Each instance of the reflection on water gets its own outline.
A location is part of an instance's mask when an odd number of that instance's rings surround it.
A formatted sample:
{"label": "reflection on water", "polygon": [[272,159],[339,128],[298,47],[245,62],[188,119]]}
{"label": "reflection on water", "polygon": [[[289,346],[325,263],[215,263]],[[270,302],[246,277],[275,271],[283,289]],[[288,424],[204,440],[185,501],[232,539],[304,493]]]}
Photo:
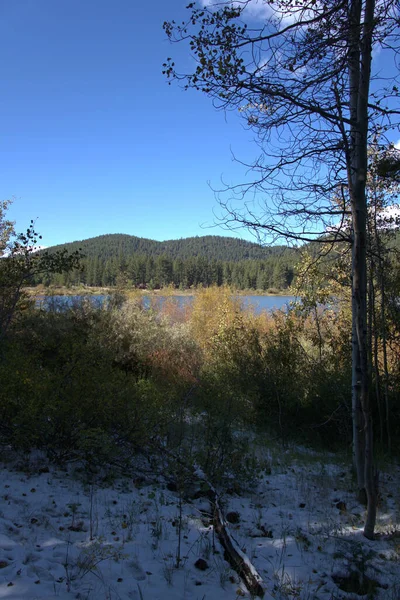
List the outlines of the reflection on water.
{"label": "reflection on water", "polygon": [[[52,310],[59,311],[68,308],[79,306],[85,302],[89,302],[96,307],[101,307],[108,302],[111,296],[105,295],[80,295],[72,296],[55,295],[51,296],[44,296],[36,298],[36,306],[48,310]],[[289,303],[297,299],[293,296],[266,296],[244,295],[239,297],[244,308],[251,308],[256,314],[260,314],[262,311],[287,310]],[[192,303],[194,296],[189,295],[181,296],[148,296],[144,295],[142,299],[144,308],[157,307],[162,307],[166,300],[173,300],[180,309]]]}
{"label": "reflection on water", "polygon": [[111,297],[107,295],[77,295],[73,296],[61,295],[52,295],[50,296],[38,296],[35,301],[35,307],[45,309],[43,310],[61,311],[65,309],[81,306],[84,302],[90,302],[92,306],[100,308]]}

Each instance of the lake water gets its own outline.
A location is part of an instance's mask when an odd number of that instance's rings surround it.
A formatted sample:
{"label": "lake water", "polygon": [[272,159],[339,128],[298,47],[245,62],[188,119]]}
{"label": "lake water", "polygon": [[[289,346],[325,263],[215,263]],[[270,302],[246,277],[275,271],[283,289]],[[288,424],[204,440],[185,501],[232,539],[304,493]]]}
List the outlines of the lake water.
{"label": "lake water", "polygon": [[[251,308],[257,314],[259,314],[265,310],[269,312],[280,309],[282,310],[286,310],[290,302],[297,300],[294,296],[269,296],[247,295],[240,295],[238,297],[242,302],[244,308]],[[182,296],[169,296],[168,299],[172,299],[177,303],[179,307],[183,307],[192,303],[194,297],[190,295]],[[166,298],[161,296],[152,297],[148,296],[144,296],[144,304],[147,308],[159,302],[161,306],[165,302]]]}
{"label": "lake water", "polygon": [[283,310],[287,310],[290,303],[296,301],[297,298],[294,296],[255,296],[249,295],[247,296],[242,296],[240,297],[243,301],[245,307],[250,307],[258,314],[264,310],[270,312],[278,309]]}
{"label": "lake water", "polygon": [[[95,306],[101,307],[107,301],[109,297],[104,295],[72,296],[55,295],[41,297],[36,300],[36,306],[56,310],[62,310],[62,308],[76,306],[88,300]],[[291,296],[270,296],[245,295],[237,297],[242,301],[244,308],[251,308],[257,315],[263,311],[286,310],[290,302],[295,301],[297,297]],[[189,295],[181,296],[178,295],[165,297],[161,296],[149,296],[143,295],[143,303],[146,308],[159,304],[161,307],[167,299],[175,301],[180,308],[191,304],[193,300],[193,296]]]}

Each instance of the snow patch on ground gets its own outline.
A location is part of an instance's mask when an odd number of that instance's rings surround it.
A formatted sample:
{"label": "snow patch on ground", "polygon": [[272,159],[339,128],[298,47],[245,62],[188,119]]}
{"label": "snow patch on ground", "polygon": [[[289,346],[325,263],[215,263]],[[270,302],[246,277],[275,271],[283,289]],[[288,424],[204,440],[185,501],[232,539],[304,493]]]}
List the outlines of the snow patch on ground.
{"label": "snow patch on ground", "polygon": [[[75,598],[90,600],[225,600],[251,596],[226,561],[206,513],[209,506],[207,498],[187,499],[182,503],[181,522],[178,493],[169,490],[161,478],[139,483],[131,478],[119,478],[110,483],[88,484],[76,475],[72,466],[66,471],[52,466],[18,465],[14,459],[0,465],[0,599],[26,600],[43,599],[65,600]],[[246,554],[263,580],[267,598],[302,600],[364,597],[359,593],[368,591],[370,597],[393,600],[400,598],[400,581],[398,565],[400,554],[399,497],[400,470],[396,465],[381,474],[381,499],[377,525],[378,539],[370,542],[361,535],[365,509],[356,501],[348,466],[333,455],[311,452],[304,448],[267,450],[261,449],[258,483],[238,493],[226,493],[219,499],[224,513],[237,512],[240,519],[229,527],[241,551]],[[179,532],[181,537],[180,567],[176,568]],[[206,560],[207,568],[201,570],[194,565],[199,558]],[[357,596],[353,588],[361,585]]]}

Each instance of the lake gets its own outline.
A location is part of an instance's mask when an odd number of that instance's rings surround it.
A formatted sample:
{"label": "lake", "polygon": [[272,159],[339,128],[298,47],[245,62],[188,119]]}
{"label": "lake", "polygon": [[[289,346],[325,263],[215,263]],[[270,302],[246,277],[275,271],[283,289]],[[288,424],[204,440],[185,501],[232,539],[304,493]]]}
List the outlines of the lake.
{"label": "lake", "polygon": [[[269,312],[280,309],[286,310],[290,302],[295,301],[297,297],[291,296],[269,296],[247,295],[241,295],[237,297],[242,301],[244,308],[251,308],[256,314],[260,314],[264,310]],[[178,296],[169,296],[168,299],[174,298],[180,308],[192,303],[194,296],[190,295],[182,296],[176,295]],[[162,305],[165,301],[167,297],[160,296],[152,297],[148,296],[144,296],[144,306],[149,307],[154,302],[154,298]]]}
{"label": "lake", "polygon": [[[71,296],[56,295],[37,298],[35,306],[58,310],[78,305],[88,299],[94,306],[101,307],[107,300],[110,297],[105,295]],[[257,315],[264,311],[270,312],[279,309],[286,310],[290,302],[295,301],[297,297],[291,296],[275,296],[241,295],[237,297],[242,301],[244,308],[251,308]],[[149,296],[143,295],[143,305],[147,308],[154,304],[154,299],[156,300],[156,304],[163,305],[165,301],[173,299],[179,307],[183,307],[192,303],[193,299],[193,295],[159,296]]]}

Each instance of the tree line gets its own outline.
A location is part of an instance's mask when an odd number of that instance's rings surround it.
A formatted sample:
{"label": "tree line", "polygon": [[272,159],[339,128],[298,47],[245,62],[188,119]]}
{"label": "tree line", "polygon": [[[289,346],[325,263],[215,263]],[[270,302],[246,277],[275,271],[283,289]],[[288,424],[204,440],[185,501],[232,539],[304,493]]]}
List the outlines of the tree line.
{"label": "tree line", "polygon": [[156,289],[171,285],[177,288],[186,289],[196,286],[228,285],[238,289],[247,289],[262,290],[275,289],[279,290],[286,289],[291,285],[294,275],[294,256],[286,254],[264,260],[221,261],[200,256],[184,259],[173,259],[165,255],[155,257],[136,254],[130,256],[118,255],[106,259],[98,256],[82,258],[81,267],[71,272],[57,273],[48,273],[37,277],[35,281],[46,285],[58,285],[65,286],[78,285],[112,287],[133,287],[145,289]]}
{"label": "tree line", "polygon": [[169,240],[162,242],[126,234],[106,234],[95,237],[63,244],[48,249],[52,251],[66,249],[71,252],[80,249],[87,256],[98,256],[106,259],[119,254],[127,256],[137,254],[155,257],[165,255],[173,259],[185,259],[198,256],[225,261],[236,261],[248,259],[265,259],[273,255],[281,254],[288,249],[285,245],[270,247],[265,247],[257,243],[237,238],[221,236],[199,236]]}
{"label": "tree line", "polygon": [[70,252],[79,251],[83,253],[80,268],[73,271],[56,274],[49,273],[37,277],[35,281],[46,285],[50,284],[65,286],[78,285],[112,287],[131,287],[154,289],[172,285],[178,288],[187,289],[193,286],[227,285],[240,289],[256,289],[265,291],[269,289],[287,289],[292,283],[294,275],[294,267],[299,255],[297,250],[282,246],[268,248],[243,240],[218,236],[204,236],[159,242],[122,234],[110,234],[47,249],[50,253],[62,250]]}
{"label": "tree line", "polygon": [[[242,257],[249,253],[248,242],[215,236],[208,236],[176,241],[180,250],[179,255],[157,254],[160,248],[157,241],[152,247],[148,239],[147,253],[131,252],[137,238],[127,235],[111,234],[48,249],[50,254],[56,251],[82,251],[83,255],[78,268],[60,273],[39,273],[33,281],[38,284],[62,286],[117,287],[122,288],[157,289],[168,286],[183,289],[200,286],[230,286],[239,290],[286,290],[295,284],[296,275],[301,267],[305,249],[316,260],[321,249],[319,243],[309,243],[300,248],[278,247],[264,248],[255,244],[249,244],[253,254],[267,255],[262,259],[246,258]],[[396,251],[400,246],[400,236],[394,228],[383,232],[385,246],[391,249],[392,259],[396,262]],[[329,278],[337,258],[344,249],[343,243],[335,254],[321,259],[324,266],[325,278]],[[245,242],[241,252],[240,242]],[[226,259],[217,259],[218,255]],[[216,256],[210,255],[215,250]]]}

